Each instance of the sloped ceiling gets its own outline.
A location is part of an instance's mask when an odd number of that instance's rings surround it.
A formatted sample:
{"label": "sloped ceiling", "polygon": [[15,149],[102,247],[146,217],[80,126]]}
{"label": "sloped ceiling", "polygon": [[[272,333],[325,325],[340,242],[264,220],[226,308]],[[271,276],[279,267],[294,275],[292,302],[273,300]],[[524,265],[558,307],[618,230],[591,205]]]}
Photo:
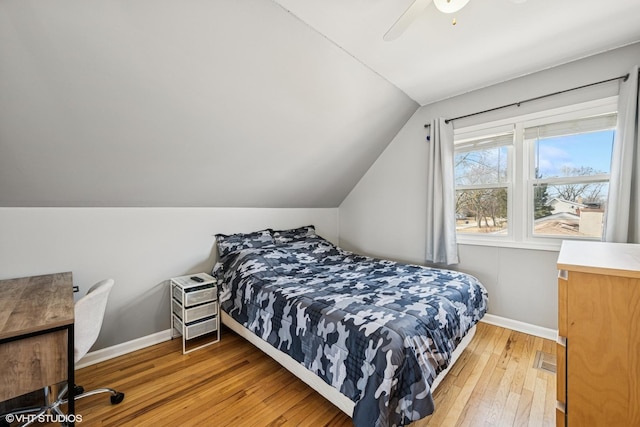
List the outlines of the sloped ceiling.
{"label": "sloped ceiling", "polygon": [[417,107],[640,40],[640,0],[473,0],[456,15],[457,25],[451,25],[451,18],[428,4],[399,39],[386,43],[381,37],[413,0],[48,0],[0,0],[0,206],[170,206],[337,207]]}
{"label": "sloped ceiling", "polygon": [[0,5],[0,206],[184,206],[337,207],[418,106],[414,100],[273,1],[109,0],[1,0]]}
{"label": "sloped ceiling", "polygon": [[[294,14],[338,44],[423,105],[481,88],[635,42],[640,40],[640,0],[472,0],[460,11],[454,15],[443,14],[429,1],[404,33],[394,41],[383,41],[383,35],[415,0],[276,0]],[[452,15],[458,23],[452,26]]]}

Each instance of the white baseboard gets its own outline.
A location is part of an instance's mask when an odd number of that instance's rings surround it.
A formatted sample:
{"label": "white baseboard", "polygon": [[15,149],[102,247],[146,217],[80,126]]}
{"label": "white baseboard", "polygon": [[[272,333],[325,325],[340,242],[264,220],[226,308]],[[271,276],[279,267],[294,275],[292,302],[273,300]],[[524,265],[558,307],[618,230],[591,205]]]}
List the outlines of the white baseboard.
{"label": "white baseboard", "polygon": [[157,344],[167,341],[171,339],[171,330],[168,329],[163,331],[146,336],[126,342],[98,350],[88,353],[79,361],[75,364],[75,368],[79,369],[120,356],[138,350]]}
{"label": "white baseboard", "polygon": [[[170,340],[172,331],[168,329],[163,331],[133,340],[95,351],[87,354],[76,364],[75,368],[79,369],[123,355],[135,351]],[[557,331],[552,329],[547,328],[489,314],[486,314],[481,321],[485,323],[494,325],[555,341],[557,338]]]}
{"label": "white baseboard", "polygon": [[536,336],[554,341],[556,341],[558,335],[556,330],[535,325],[490,314],[485,314],[481,322],[513,330],[531,335]]}

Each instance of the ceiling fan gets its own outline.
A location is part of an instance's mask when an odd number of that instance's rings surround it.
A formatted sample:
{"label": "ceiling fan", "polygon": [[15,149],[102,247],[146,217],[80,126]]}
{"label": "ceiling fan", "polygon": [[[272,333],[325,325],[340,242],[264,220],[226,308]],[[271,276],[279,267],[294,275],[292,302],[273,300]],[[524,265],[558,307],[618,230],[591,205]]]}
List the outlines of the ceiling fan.
{"label": "ceiling fan", "polygon": [[[397,39],[409,26],[423,10],[433,2],[437,9],[441,12],[451,14],[461,10],[470,0],[415,0],[407,9],[396,21],[384,35],[383,38],[386,41],[391,41]],[[525,2],[527,0],[508,0],[517,4]],[[453,18],[452,25],[456,24],[455,18]]]}

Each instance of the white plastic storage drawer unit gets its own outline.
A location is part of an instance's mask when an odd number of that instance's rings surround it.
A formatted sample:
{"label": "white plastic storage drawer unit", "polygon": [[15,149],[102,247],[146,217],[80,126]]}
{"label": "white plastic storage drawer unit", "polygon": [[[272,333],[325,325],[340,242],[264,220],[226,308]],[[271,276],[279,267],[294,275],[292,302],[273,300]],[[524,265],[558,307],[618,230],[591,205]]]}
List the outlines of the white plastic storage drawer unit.
{"label": "white plastic storage drawer unit", "polygon": [[220,338],[219,321],[219,309],[217,299],[217,284],[215,278],[205,273],[197,274],[172,278],[170,282],[171,288],[171,315],[172,339],[177,334],[182,336],[183,353],[187,353],[192,351],[218,342]]}

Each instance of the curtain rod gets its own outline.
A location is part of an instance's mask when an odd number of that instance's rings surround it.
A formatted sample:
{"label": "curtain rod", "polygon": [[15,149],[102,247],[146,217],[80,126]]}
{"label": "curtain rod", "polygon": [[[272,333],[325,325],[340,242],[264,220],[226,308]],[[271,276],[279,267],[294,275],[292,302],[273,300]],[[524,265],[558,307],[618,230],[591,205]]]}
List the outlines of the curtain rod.
{"label": "curtain rod", "polygon": [[[622,79],[625,83],[629,77],[629,73],[621,76],[600,81],[568,89],[547,94],[504,105],[474,113],[460,116],[445,120],[445,123],[486,113],[509,107],[517,106],[518,107],[524,103],[534,101],[553,96],[581,89],[614,81]],[[423,126],[426,128],[430,127],[430,123]]]}

